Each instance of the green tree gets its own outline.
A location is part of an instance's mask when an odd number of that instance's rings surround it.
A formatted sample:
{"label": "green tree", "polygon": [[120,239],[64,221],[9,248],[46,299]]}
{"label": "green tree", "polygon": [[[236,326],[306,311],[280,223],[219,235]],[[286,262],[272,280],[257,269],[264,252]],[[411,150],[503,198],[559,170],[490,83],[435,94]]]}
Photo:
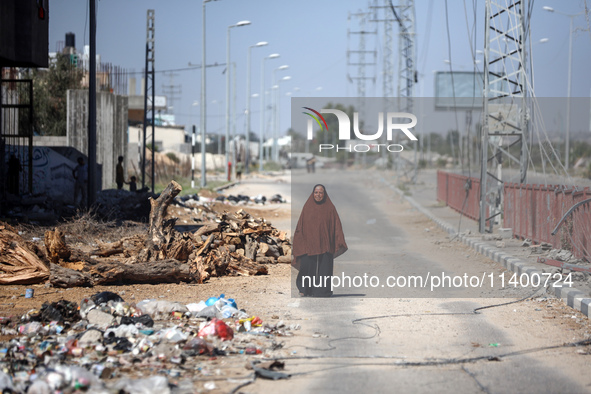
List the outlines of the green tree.
{"label": "green tree", "polygon": [[58,54],[55,62],[51,63],[49,69],[30,69],[28,77],[33,80],[34,116],[34,127],[35,131],[42,135],[62,136],[66,135],[67,114],[67,98],[66,94],[68,89],[80,89],[83,75],[83,71],[75,66],[71,61],[70,55]]}

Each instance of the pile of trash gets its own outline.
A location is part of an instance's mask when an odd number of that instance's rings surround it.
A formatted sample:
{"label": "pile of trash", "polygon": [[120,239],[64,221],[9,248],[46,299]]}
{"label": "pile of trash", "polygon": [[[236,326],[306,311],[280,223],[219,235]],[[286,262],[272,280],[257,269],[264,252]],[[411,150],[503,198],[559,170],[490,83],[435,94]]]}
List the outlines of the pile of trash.
{"label": "pile of trash", "polygon": [[[132,392],[153,393],[188,392],[216,388],[222,372],[213,370],[212,361],[221,358],[237,361],[237,367],[242,369],[249,359],[258,377],[285,378],[290,376],[276,371],[262,371],[260,367],[254,368],[259,358],[279,358],[288,355],[275,337],[290,336],[300,325],[288,326],[281,321],[271,325],[239,308],[234,299],[226,299],[223,294],[198,303],[184,304],[159,299],[144,300],[136,304],[125,302],[117,293],[101,292],[79,303],[62,300],[50,304],[45,302],[40,309],[30,311],[19,318],[0,318],[1,333],[8,341],[0,343],[0,389],[4,392],[37,393],[70,392],[78,390],[96,392]],[[254,375],[250,372],[245,381],[254,380]]]}
{"label": "pile of trash", "polygon": [[268,203],[287,203],[287,200],[279,194],[276,194],[269,198],[261,194],[256,196],[238,195],[218,195],[214,197],[210,197],[200,196],[196,194],[176,198],[185,206],[192,207],[197,207],[201,205],[216,202],[227,203],[233,205],[246,205],[251,204],[264,205]]}

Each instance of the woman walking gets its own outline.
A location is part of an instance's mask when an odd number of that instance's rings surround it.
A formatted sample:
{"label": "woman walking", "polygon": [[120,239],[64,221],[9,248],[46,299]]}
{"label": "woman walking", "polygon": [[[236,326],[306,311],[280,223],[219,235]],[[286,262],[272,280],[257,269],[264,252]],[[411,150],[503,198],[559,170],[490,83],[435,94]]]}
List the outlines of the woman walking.
{"label": "woman walking", "polygon": [[347,251],[347,247],[342,229],[340,218],[323,185],[319,184],[314,186],[313,192],[305,203],[296,227],[293,239],[293,254],[300,268],[296,283],[301,296],[328,297],[332,296],[331,285],[331,278],[333,274],[333,260]]}

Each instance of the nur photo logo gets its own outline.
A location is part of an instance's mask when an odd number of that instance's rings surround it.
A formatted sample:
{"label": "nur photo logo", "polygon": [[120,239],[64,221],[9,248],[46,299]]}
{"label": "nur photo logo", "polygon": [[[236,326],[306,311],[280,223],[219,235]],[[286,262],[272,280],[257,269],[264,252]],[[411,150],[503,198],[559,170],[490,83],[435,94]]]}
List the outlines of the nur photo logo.
{"label": "nur photo logo", "polygon": [[[394,131],[402,131],[410,140],[414,141],[418,140],[410,129],[417,125],[417,118],[414,114],[401,112],[387,112],[385,121],[384,118],[384,112],[378,112],[378,130],[372,134],[366,134],[361,132],[359,128],[359,116],[358,112],[354,112],[353,117],[353,126],[351,129],[351,121],[349,117],[345,112],[335,109],[322,109],[318,111],[310,107],[301,107],[310,112],[302,112],[311,118],[307,120],[307,140],[313,140],[313,131],[314,121],[320,126],[320,130],[324,130],[327,132],[336,132],[333,130],[329,130],[326,120],[322,114],[332,114],[337,117],[338,125],[338,140],[344,142],[344,146],[329,144],[319,144],[319,152],[326,150],[346,151],[351,152],[367,152],[373,148],[377,148],[377,152],[382,147],[393,153],[403,151],[403,146],[399,144],[378,144],[374,143],[370,144],[360,144],[352,143],[352,137],[351,130],[353,130],[354,137],[353,140],[370,141],[377,141],[382,137],[385,128],[387,141],[393,141]],[[410,122],[400,122],[404,120],[410,120]]]}

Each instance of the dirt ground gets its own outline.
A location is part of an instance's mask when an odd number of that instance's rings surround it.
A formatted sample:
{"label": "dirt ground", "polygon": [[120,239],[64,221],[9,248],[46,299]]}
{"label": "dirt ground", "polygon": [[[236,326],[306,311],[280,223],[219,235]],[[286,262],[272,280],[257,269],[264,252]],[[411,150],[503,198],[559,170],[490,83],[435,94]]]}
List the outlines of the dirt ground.
{"label": "dirt ground", "polygon": [[[0,317],[19,316],[33,309],[39,309],[44,302],[51,302],[63,299],[79,303],[83,299],[102,291],[111,291],[120,295],[126,302],[135,303],[145,299],[160,299],[180,302],[186,304],[200,301],[223,293],[227,298],[235,298],[239,309],[244,309],[250,316],[258,316],[265,322],[272,324],[283,322],[287,325],[299,325],[302,330],[293,330],[293,337],[279,337],[274,340],[282,344],[275,349],[265,349],[261,355],[233,355],[209,358],[203,356],[194,364],[185,366],[178,378],[171,374],[171,367],[164,365],[144,370],[143,376],[159,373],[169,376],[170,381],[178,383],[189,375],[194,382],[196,392],[228,392],[250,381],[253,372],[245,367],[248,361],[274,356],[288,357],[292,354],[291,345],[305,343],[313,339],[315,333],[310,331],[310,322],[303,309],[290,307],[294,301],[291,297],[291,277],[293,268],[287,264],[269,265],[269,274],[265,276],[212,278],[203,284],[176,284],[100,286],[89,288],[56,289],[44,284],[28,286],[0,286]],[[376,203],[387,210],[391,219],[403,227],[414,245],[435,256],[444,253],[454,255],[469,255],[475,259],[484,260],[493,267],[495,263],[479,255],[459,242],[450,242],[447,235],[394,194],[383,190],[382,198]],[[561,330],[560,338],[565,341],[590,337],[591,325],[585,316],[567,307],[558,300],[549,298],[526,306],[509,306],[504,313],[511,315],[515,310],[519,310],[520,320],[538,321],[543,330]],[[242,209],[257,217],[264,217],[282,231],[291,231],[291,204],[243,205],[230,205],[215,203],[215,210],[233,212]],[[288,380],[270,381],[259,380],[244,388],[241,392],[266,392],[270,390],[277,392],[299,392],[298,388],[305,387],[305,375]],[[194,208],[174,207],[169,208],[169,216],[179,217],[177,224],[190,226],[197,212]],[[30,240],[42,237],[42,229],[22,227],[23,237]],[[224,192],[238,194],[249,189],[246,183]],[[94,235],[104,243],[114,236],[100,233]],[[27,287],[34,289],[34,298],[24,298]],[[299,367],[291,368],[288,361],[287,372],[296,374]],[[126,231],[141,231],[142,226],[130,226]],[[265,187],[272,191],[273,182]],[[74,236],[66,242],[77,241]],[[377,184],[367,184],[377,189]],[[5,336],[0,339],[5,340],[12,338]],[[83,242],[95,242],[87,239]]]}
{"label": "dirt ground", "polygon": [[[204,284],[188,283],[144,284],[84,287],[62,289],[54,288],[49,284],[0,286],[0,317],[18,318],[30,311],[40,309],[43,303],[66,300],[78,303],[94,294],[104,291],[116,292],[127,302],[133,304],[148,299],[173,301],[185,304],[196,303],[221,294],[236,300],[238,308],[244,310],[251,316],[259,316],[265,324],[274,325],[284,323],[288,325],[297,324],[298,317],[294,319],[284,307],[285,301],[290,295],[291,266],[287,264],[269,264],[268,275],[258,276],[212,277]],[[182,369],[194,369],[190,374],[185,373],[169,378],[172,383],[178,383],[189,375],[195,382],[194,391],[227,392],[239,385],[242,379],[251,379],[252,371],[244,367],[250,359],[271,355],[268,348],[262,356],[235,355],[236,348],[231,346],[228,357],[203,357],[186,364]],[[98,242],[113,242],[125,236],[146,231],[146,224],[125,221],[122,226],[116,226],[112,223],[97,224],[84,215],[61,226],[65,230],[67,243],[81,250],[91,250]],[[218,213],[243,210],[255,217],[261,217],[281,230],[290,231],[290,203],[245,204],[234,204],[215,202],[208,207]],[[176,217],[178,231],[189,230],[199,216],[199,208],[188,208],[176,205],[170,205],[167,217]],[[52,228],[24,225],[16,226],[23,238],[42,247],[44,231]],[[122,369],[115,376],[146,377],[159,372],[175,370],[173,365],[163,363],[144,373]],[[269,346],[269,341],[255,340],[245,343],[245,338],[240,338],[237,348],[242,348],[250,343],[264,349]],[[224,194],[244,194],[244,187],[237,186]],[[25,298],[26,289],[33,289],[35,295],[31,298]],[[15,335],[0,335],[0,341],[9,341]],[[161,322],[169,327],[179,323],[173,321]],[[284,356],[289,354],[278,349],[273,354]],[[216,342],[216,347],[225,348],[227,344]],[[270,189],[264,194],[269,197],[273,194]],[[216,197],[210,192],[207,197]],[[180,324],[192,324],[188,321]]]}

